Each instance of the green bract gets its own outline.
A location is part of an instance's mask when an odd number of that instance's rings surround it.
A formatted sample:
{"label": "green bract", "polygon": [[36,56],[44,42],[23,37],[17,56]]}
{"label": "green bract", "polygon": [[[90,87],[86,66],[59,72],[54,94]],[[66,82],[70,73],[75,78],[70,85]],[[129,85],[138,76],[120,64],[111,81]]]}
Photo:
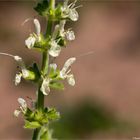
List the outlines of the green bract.
{"label": "green bract", "polygon": [[25,123],[24,127],[30,129],[40,128],[41,127],[47,124],[51,121],[55,121],[59,119],[60,117],[59,111],[58,113],[54,108],[46,108],[43,110],[39,110],[41,111],[36,110],[32,111],[28,108],[28,109],[24,115],[25,119]]}

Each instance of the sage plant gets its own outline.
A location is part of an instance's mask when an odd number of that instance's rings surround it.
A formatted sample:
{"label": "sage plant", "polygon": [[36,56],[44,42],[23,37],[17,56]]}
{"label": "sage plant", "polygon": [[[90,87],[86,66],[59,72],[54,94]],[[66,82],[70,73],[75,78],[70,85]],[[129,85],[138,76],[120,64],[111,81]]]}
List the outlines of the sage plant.
{"label": "sage plant", "polygon": [[2,55],[6,55],[12,57],[17,63],[19,67],[18,71],[15,77],[15,86],[19,85],[22,79],[29,81],[37,86],[38,90],[36,95],[38,95],[36,99],[33,103],[33,108],[29,107],[25,99],[21,98],[18,98],[19,108],[14,111],[14,116],[18,117],[20,113],[23,117],[25,123],[23,128],[32,129],[34,130],[32,140],[53,140],[52,136],[52,132],[49,128],[49,124],[53,121],[58,120],[60,117],[59,111],[58,113],[55,108],[44,107],[44,98],[51,92],[51,88],[52,89],[64,90],[63,80],[67,80],[69,85],[74,86],[75,82],[74,76],[71,72],[71,65],[75,62],[76,58],[72,57],[66,60],[62,69],[58,69],[57,65],[54,62],[55,58],[59,56],[61,52],[66,46],[68,41],[72,41],[76,38],[74,32],[71,28],[65,29],[66,22],[71,21],[77,21],[79,17],[78,13],[76,10],[79,6],[76,7],[76,0],[71,3],[67,0],[61,1],[56,2],[55,0],[43,0],[37,3],[36,7],[34,8],[38,14],[45,18],[47,22],[46,29],[45,33],[41,31],[41,27],[40,23],[38,19],[32,19],[33,23],[35,27],[35,32],[29,35],[29,37],[25,41],[25,45],[28,50],[34,49],[42,54],[42,65],[40,68],[37,63],[32,64],[32,66],[27,66],[24,61],[20,56],[4,53],[0,53]]}

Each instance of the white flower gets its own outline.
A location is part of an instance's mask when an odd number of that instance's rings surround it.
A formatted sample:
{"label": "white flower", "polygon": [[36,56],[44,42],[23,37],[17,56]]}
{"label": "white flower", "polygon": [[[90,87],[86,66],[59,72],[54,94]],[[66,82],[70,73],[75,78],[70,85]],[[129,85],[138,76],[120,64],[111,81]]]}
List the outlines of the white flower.
{"label": "white flower", "polygon": [[79,19],[79,15],[77,11],[74,9],[70,9],[69,14],[69,18],[73,21],[77,21]]}
{"label": "white flower", "polygon": [[29,70],[27,70],[24,62],[22,58],[19,56],[6,53],[4,53],[0,52],[1,55],[9,56],[10,57],[14,58],[14,59],[18,64],[21,70],[21,73],[20,71],[17,75],[16,73],[15,80],[15,85],[18,85],[21,81],[21,77],[25,78],[25,79],[29,77],[30,73],[29,74]]}
{"label": "white flower", "polygon": [[25,100],[22,98],[18,98],[18,102],[23,109],[26,109],[27,108],[27,104]]}
{"label": "white flower", "polygon": [[[59,33],[61,37],[66,37],[67,39],[67,40],[71,41],[75,39],[75,36],[74,31],[73,31],[70,29],[66,31],[65,31],[64,27],[66,22],[67,21],[63,20],[60,22],[60,25],[56,25],[55,30],[57,28],[58,31],[59,29]],[[55,33],[56,34],[55,37],[56,37],[57,34]],[[58,32],[57,31],[57,33],[58,33]],[[54,36],[54,35],[53,34],[53,36]],[[55,39],[56,38],[54,38],[54,39]]]}
{"label": "white flower", "polygon": [[21,77],[25,78],[25,79],[29,77],[29,70],[27,70],[24,62],[22,58],[18,56],[14,56],[14,60],[17,62],[21,69],[21,72],[17,74],[16,73],[15,80],[15,85],[18,85],[21,81]]}
{"label": "white flower", "polygon": [[40,41],[41,37],[40,38],[41,27],[38,19],[34,19],[33,21],[35,26],[36,31],[36,35],[35,33],[31,34],[30,35],[25,41],[25,45],[26,45],[28,49],[32,49],[34,47],[35,43]]}
{"label": "white flower", "polygon": [[52,57],[56,57],[59,56],[60,52],[61,52],[61,48],[57,43],[56,41],[52,40],[50,44],[51,47],[48,52],[49,52],[49,53]]}
{"label": "white flower", "polygon": [[50,79],[49,78],[45,78],[43,81],[40,89],[44,95],[48,95],[50,91],[49,82],[50,84]]}
{"label": "white flower", "polygon": [[26,113],[27,109],[27,105],[26,101],[22,98],[18,98],[18,103],[20,104],[20,108],[21,112]]}
{"label": "white flower", "polygon": [[15,110],[14,112],[14,116],[17,117],[18,117],[21,112],[24,114],[26,113],[27,109],[27,105],[26,101],[22,98],[18,98],[18,102],[20,105],[20,109]]}
{"label": "white flower", "polygon": [[68,76],[67,74],[67,80],[69,84],[69,85],[74,86],[75,85],[75,81],[74,76],[73,74],[69,74]]}
{"label": "white flower", "polygon": [[73,21],[77,21],[79,18],[78,12],[75,10],[80,6],[76,7],[75,8],[75,4],[77,0],[74,1],[74,2],[68,5],[68,1],[64,3],[63,7],[61,8],[62,12],[62,16],[63,18],[67,18],[67,17],[71,19]]}
{"label": "white flower", "polygon": [[15,85],[17,86],[21,81],[22,74],[21,73],[17,73],[19,74],[16,74],[15,79]]}
{"label": "white flower", "polygon": [[75,35],[73,31],[68,30],[66,33],[66,36],[67,40],[68,40],[70,41],[75,40]]}
{"label": "white flower", "polygon": [[61,71],[60,72],[60,77],[63,79],[67,79],[68,83],[73,86],[75,85],[75,81],[74,76],[73,74],[69,74],[71,70],[70,67],[76,60],[76,58],[74,57],[70,58],[65,62],[65,63]]}
{"label": "white flower", "polygon": [[36,40],[36,38],[32,35],[30,35],[25,41],[25,45],[26,45],[28,49],[32,49],[34,47]]}

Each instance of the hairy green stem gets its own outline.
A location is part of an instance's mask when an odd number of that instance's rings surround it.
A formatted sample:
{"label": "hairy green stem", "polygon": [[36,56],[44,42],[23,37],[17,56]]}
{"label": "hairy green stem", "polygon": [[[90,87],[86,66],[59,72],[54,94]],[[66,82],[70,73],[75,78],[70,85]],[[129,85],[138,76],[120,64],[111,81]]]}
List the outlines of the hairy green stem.
{"label": "hairy green stem", "polygon": [[[43,76],[47,74],[48,70],[49,62],[49,56],[48,52],[43,52],[42,57],[42,67],[41,69]],[[40,110],[44,109],[44,95],[40,90],[41,85],[39,83],[38,93],[37,104],[36,109]],[[45,36],[46,38],[50,36],[52,32],[53,21],[50,19],[48,19],[47,29],[46,32]],[[40,133],[41,128],[37,128],[39,129],[35,129],[33,135],[32,140],[40,140],[39,131]],[[50,0],[50,9],[54,10],[55,6],[55,0]]]}

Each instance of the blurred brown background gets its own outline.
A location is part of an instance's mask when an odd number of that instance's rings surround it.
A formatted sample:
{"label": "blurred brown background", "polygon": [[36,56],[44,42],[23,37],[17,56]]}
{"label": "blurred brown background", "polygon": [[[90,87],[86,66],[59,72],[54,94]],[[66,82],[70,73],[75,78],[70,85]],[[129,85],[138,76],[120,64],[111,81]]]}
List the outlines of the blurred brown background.
{"label": "blurred brown background", "polygon": [[[67,27],[74,28],[76,35],[76,40],[69,44],[67,48],[63,50],[60,57],[56,61],[61,69],[66,59],[72,56],[78,57],[77,62],[73,65],[72,70],[76,78],[76,87],[69,87],[66,82],[66,87],[64,91],[53,91],[50,95],[46,97],[46,105],[55,106],[58,110],[62,111],[62,116],[66,114],[69,116],[65,111],[71,109],[71,117],[66,117],[68,120],[62,121],[66,128],[62,127],[63,134],[57,134],[58,137],[66,139],[70,138],[95,139],[131,139],[135,137],[140,138],[140,108],[139,110],[140,102],[140,1],[110,1],[95,1],[91,0],[78,2],[84,6],[79,9],[80,18],[78,22],[67,24]],[[32,9],[36,5],[35,1],[0,0],[0,52],[5,52],[18,55],[24,58],[26,63],[29,64],[33,61],[40,63],[41,55],[37,52],[32,50],[30,51],[25,48],[24,41],[34,30],[33,23],[29,22],[22,26],[21,25],[24,20],[31,17],[36,17],[36,12]],[[17,98],[22,97],[26,98],[28,96],[34,99],[36,89],[34,85],[23,81],[18,87],[15,87],[13,82],[16,71],[16,63],[11,59],[4,56],[0,56],[0,139],[4,140],[14,140],[31,139],[31,132],[22,128],[23,122],[21,117],[17,119],[13,117],[13,111],[18,107]],[[66,130],[69,127],[67,123],[74,116],[78,119],[70,122],[70,126],[75,122],[78,120],[79,124],[73,125],[72,129]],[[73,109],[85,107],[83,114],[77,113],[78,111],[74,114]],[[45,20],[37,16],[40,20],[42,25],[42,32],[45,28]],[[95,108],[88,114],[86,103],[93,108]],[[83,54],[94,51],[94,54],[85,55]],[[105,117],[100,118],[100,115],[104,112]],[[87,125],[92,123],[92,118],[93,119],[93,127]],[[111,122],[111,126],[108,127],[112,118],[113,115],[113,121]],[[65,130],[70,135],[63,137],[66,133]],[[75,136],[70,137],[74,132],[76,132]],[[84,121],[81,121],[84,115]],[[81,127],[82,129],[77,129]]]}

